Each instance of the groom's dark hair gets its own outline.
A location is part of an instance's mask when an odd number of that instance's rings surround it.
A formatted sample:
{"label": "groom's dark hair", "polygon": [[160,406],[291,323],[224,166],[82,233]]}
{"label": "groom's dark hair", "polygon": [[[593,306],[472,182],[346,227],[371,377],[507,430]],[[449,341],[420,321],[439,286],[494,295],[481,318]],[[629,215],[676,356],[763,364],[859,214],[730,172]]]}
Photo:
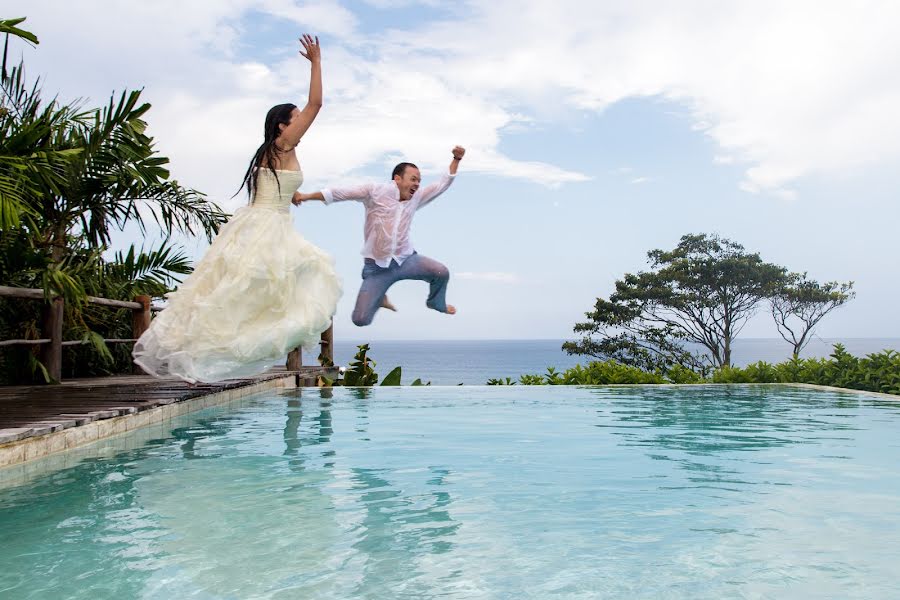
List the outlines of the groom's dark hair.
{"label": "groom's dark hair", "polygon": [[418,168],[415,164],[408,162],[402,162],[395,166],[391,176],[391,180],[393,181],[394,177],[399,176],[402,178],[404,174],[407,167]]}

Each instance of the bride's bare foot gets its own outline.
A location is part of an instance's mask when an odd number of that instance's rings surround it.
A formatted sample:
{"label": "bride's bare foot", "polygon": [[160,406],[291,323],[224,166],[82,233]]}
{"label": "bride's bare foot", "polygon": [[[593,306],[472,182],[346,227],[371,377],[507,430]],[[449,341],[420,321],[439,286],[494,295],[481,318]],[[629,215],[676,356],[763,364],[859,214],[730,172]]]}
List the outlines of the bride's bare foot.
{"label": "bride's bare foot", "polygon": [[397,310],[395,306],[391,303],[387,296],[384,296],[383,298],[380,306],[387,309],[392,311],[397,312]]}

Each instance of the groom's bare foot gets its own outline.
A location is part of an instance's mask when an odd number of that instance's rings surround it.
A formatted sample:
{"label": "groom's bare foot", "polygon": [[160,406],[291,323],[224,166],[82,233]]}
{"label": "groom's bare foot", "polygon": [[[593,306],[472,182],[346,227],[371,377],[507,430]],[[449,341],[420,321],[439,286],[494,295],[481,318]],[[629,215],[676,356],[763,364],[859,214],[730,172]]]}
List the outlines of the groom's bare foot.
{"label": "groom's bare foot", "polygon": [[383,298],[380,306],[387,309],[392,311],[397,312],[397,310],[395,306],[391,303],[387,296],[384,296]]}
{"label": "groom's bare foot", "polygon": [[456,307],[452,305],[448,304],[445,305],[445,310],[441,310],[434,306],[428,302],[426,302],[426,306],[431,309],[446,314],[455,315],[457,311]]}
{"label": "groom's bare foot", "polygon": [[447,304],[446,309],[442,311],[431,305],[427,303],[426,304],[427,307],[437,311],[437,312],[441,312],[446,314],[455,315],[457,311],[455,306]]}

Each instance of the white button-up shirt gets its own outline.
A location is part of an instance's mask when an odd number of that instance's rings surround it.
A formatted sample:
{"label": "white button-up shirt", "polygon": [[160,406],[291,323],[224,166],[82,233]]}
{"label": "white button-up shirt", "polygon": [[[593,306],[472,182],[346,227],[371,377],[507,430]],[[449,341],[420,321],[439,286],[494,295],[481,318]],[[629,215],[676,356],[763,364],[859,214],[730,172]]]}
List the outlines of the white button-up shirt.
{"label": "white button-up shirt", "polygon": [[322,194],[326,204],[340,201],[353,200],[360,201],[365,205],[366,211],[364,227],[364,245],[361,253],[364,257],[373,259],[379,267],[387,268],[394,259],[400,264],[415,252],[409,234],[413,217],[416,211],[428,204],[449,188],[456,175],[447,172],[438,181],[419,188],[408,201],[401,201],[398,187],[394,181],[381,184],[370,183],[351,187],[323,189]]}

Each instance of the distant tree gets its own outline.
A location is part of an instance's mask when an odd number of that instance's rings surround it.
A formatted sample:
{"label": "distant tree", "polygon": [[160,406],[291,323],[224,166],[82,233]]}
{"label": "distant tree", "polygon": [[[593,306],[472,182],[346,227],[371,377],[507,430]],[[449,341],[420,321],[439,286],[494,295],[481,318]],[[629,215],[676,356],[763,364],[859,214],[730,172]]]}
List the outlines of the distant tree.
{"label": "distant tree", "polygon": [[844,283],[828,282],[822,284],[807,278],[807,274],[793,273],[787,282],[770,300],[772,314],[778,331],[782,338],[793,346],[793,355],[796,359],[805,345],[810,341],[814,328],[828,313],[856,297],[856,293],[852,290],[853,282]]}
{"label": "distant tree", "polygon": [[731,365],[732,343],[761,302],[769,298],[787,283],[787,271],[783,267],[762,261],[758,253],[748,253],[740,244],[716,235],[684,235],[676,248],[670,251],[652,250],[648,254],[651,271],[628,274],[615,283],[615,291],[608,299],[598,298],[593,311],[586,313],[588,320],[575,325],[574,332],[585,334],[581,340],[563,343],[563,349],[570,354],[589,355],[602,360],[613,359],[624,364],[666,373],[675,365],[702,371]]}

